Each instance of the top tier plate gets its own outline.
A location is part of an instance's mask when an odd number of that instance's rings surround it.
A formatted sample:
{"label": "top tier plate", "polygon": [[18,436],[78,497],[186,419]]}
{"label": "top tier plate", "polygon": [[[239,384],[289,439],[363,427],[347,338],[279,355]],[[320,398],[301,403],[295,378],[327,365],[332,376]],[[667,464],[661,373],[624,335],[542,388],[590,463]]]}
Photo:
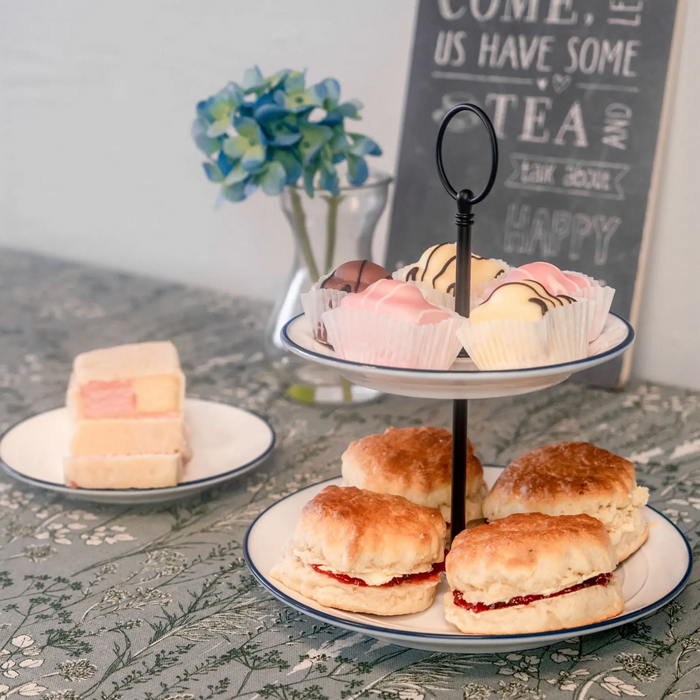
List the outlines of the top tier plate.
{"label": "top tier plate", "polygon": [[457,359],[449,370],[421,370],[369,365],[339,358],[331,348],[314,340],[308,320],[302,313],[288,322],[281,331],[282,341],[290,351],[304,358],[338,370],[346,378],[356,384],[387,393],[420,398],[469,399],[511,396],[540,390],[559,384],[575,373],[595,366],[617,357],[630,347],[634,339],[634,330],[628,322],[614,314],[609,314],[602,335],[589,346],[589,357],[577,361],[517,370],[479,371],[470,359]]}

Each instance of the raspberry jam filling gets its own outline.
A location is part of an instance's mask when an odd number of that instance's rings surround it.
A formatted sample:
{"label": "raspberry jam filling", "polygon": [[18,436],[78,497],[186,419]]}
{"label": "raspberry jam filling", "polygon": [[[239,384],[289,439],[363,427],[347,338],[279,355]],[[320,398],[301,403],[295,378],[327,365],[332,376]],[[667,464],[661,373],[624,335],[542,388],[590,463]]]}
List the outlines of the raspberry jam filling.
{"label": "raspberry jam filling", "polygon": [[[440,562],[433,565],[431,571],[414,574],[409,574],[396,577],[385,583],[375,587],[390,587],[407,583],[411,583],[425,581],[434,577],[438,577],[440,572],[444,570],[444,562]],[[365,587],[370,586],[364,580],[352,577],[345,574],[331,572],[320,569],[318,565],[312,565],[312,568],[318,573],[331,577],[342,583]]]}
{"label": "raspberry jam filling", "polygon": [[529,604],[536,601],[557,597],[593,586],[599,585],[604,586],[609,584],[612,578],[612,573],[603,573],[570,587],[564,589],[555,593],[546,595],[537,595],[517,596],[507,601],[503,601],[490,604],[480,603],[482,602],[471,603],[464,600],[461,591],[454,591],[453,596],[455,605],[471,612],[476,613]]}

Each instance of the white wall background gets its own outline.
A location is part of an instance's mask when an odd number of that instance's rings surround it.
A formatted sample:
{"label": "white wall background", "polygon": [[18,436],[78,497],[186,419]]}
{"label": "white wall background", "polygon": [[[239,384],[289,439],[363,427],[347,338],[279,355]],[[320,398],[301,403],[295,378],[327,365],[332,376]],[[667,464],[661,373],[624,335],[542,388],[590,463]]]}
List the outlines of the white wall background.
{"label": "white wall background", "polygon": [[[203,178],[199,156],[188,134],[196,101],[211,94],[257,61],[265,73],[282,67],[307,68],[311,82],[331,75],[340,79],[345,97],[360,97],[365,104],[360,130],[373,136],[384,147],[384,154],[374,165],[394,172],[411,46],[415,3],[408,0],[275,0],[101,0],[32,0],[0,0],[0,244],[272,299],[282,287],[292,260],[292,240],[277,201],[258,194],[246,202],[214,210],[215,188]],[[700,2],[690,0],[659,210],[639,329],[635,374],[644,378],[700,388],[700,289],[695,275],[700,258],[696,203],[700,195],[697,76],[700,66],[700,26]],[[380,245],[385,233],[386,215],[378,231]]]}

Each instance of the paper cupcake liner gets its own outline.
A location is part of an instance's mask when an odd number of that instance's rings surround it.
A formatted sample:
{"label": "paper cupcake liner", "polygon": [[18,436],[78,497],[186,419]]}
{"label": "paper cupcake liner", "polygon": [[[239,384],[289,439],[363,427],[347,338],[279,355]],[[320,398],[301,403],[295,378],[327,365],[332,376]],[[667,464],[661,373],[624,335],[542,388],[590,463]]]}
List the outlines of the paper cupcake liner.
{"label": "paper cupcake liner", "polygon": [[597,280],[582,273],[566,271],[565,274],[570,274],[585,278],[591,283],[591,286],[580,289],[576,292],[571,294],[573,298],[591,300],[595,305],[595,309],[589,342],[593,342],[601,335],[610,310],[615,293],[615,289],[611,287],[602,285]]}
{"label": "paper cupcake liner", "polygon": [[368,364],[415,369],[448,370],[452,365],[462,347],[457,335],[457,331],[467,320],[455,314],[450,318],[435,324],[417,326],[397,320],[389,316],[375,313],[370,311],[336,308],[324,313],[322,317],[330,343],[342,359]]}
{"label": "paper cupcake liner", "polygon": [[317,341],[328,344],[326,329],[321,319],[322,314],[331,309],[338,307],[342,298],[348,294],[348,292],[336,290],[328,289],[315,288],[306,293],[300,295],[301,303],[305,314],[309,319],[314,337]]}
{"label": "paper cupcake liner", "polygon": [[595,304],[588,300],[583,299],[547,312],[544,319],[547,325],[548,343],[548,355],[547,364],[557,364],[582,359],[588,356],[588,348],[591,326],[595,310]]}
{"label": "paper cupcake liner", "polygon": [[465,324],[457,332],[458,337],[479,370],[492,370],[526,368],[547,364],[547,349],[548,345],[547,324],[543,321],[535,322],[513,319],[503,319],[473,324],[467,318]]}
{"label": "paper cupcake liner", "polygon": [[481,370],[515,369],[555,364],[581,359],[588,355],[588,339],[595,306],[586,299],[548,311],[542,321],[535,322],[513,319],[502,319],[474,324],[468,321],[458,332],[458,337],[477,366]]}

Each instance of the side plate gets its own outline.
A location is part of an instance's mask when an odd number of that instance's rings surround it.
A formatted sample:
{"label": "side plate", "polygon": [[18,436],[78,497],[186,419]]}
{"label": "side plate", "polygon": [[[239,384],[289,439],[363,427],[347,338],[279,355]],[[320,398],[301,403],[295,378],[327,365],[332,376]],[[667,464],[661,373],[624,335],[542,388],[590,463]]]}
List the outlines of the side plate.
{"label": "side plate", "polygon": [[151,489],[79,489],[66,486],[63,479],[63,458],[70,453],[70,421],[66,408],[54,409],[25,419],[9,429],[0,439],[0,467],[11,476],[26,484],[60,493],[75,499],[96,502],[129,504],[162,502],[188,496],[233,478],[254,468],[266,459],[274,449],[275,435],[271,426],[263,419],[243,409],[210,401],[186,398],[185,411],[193,457],[186,467],[183,482],[174,487]]}

